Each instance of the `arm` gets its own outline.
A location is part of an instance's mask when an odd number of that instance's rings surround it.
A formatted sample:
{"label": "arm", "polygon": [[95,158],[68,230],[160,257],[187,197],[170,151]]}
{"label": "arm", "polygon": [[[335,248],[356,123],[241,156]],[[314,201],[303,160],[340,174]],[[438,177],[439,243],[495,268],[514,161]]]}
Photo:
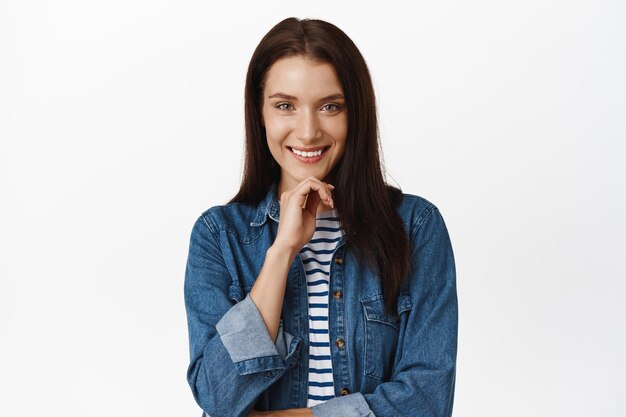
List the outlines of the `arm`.
{"label": "arm", "polygon": [[[184,291],[189,331],[190,353],[190,364],[186,375],[197,404],[212,417],[231,416],[243,416],[251,409],[257,397],[295,363],[299,355],[300,339],[282,331],[282,327],[278,327],[275,338],[271,337],[257,308],[249,296],[235,305],[228,295],[231,279],[221,254],[216,228],[209,215],[203,215],[196,221],[191,234],[189,253],[186,269]],[[265,267],[266,272],[277,272],[279,268],[267,256]]]}
{"label": "arm", "polygon": [[212,417],[246,415],[251,409],[257,397],[294,365],[298,359],[301,340],[283,331],[280,322],[282,306],[288,270],[297,252],[312,236],[315,226],[315,213],[321,198],[331,203],[329,186],[314,178],[310,178],[300,183],[294,191],[283,193],[281,201],[281,220],[276,240],[267,252],[264,264],[249,295],[235,305],[227,293],[231,283],[230,275],[222,257],[217,228],[208,214],[199,218],[193,228],[185,277],[185,300],[189,330],[191,363],[188,369],[187,378],[197,403]]}
{"label": "arm", "polygon": [[438,209],[433,206],[423,220],[412,226],[412,262],[414,266],[409,278],[412,290],[413,308],[408,315],[403,346],[399,346],[396,355],[401,358],[393,372],[390,381],[381,383],[373,393],[365,394],[357,393],[335,398],[311,408],[315,417],[326,417],[339,415],[353,417],[403,417],[449,417],[452,412],[455,382],[458,314],[455,265],[450,239],[443,219]]}
{"label": "arm", "polygon": [[250,297],[256,306],[273,341],[275,341],[278,333],[279,324],[289,268],[296,254],[289,251],[276,245],[272,245],[267,251],[265,261],[261,271],[250,292]]}
{"label": "arm", "polygon": [[280,220],[275,241],[268,252],[266,262],[250,293],[250,297],[254,302],[260,313],[272,338],[275,339],[281,315],[288,270],[298,252],[312,237],[315,230],[317,209],[322,199],[328,203],[333,205],[330,191],[333,186],[322,182],[314,177],[309,177],[298,184],[293,190],[282,193],[280,201]]}

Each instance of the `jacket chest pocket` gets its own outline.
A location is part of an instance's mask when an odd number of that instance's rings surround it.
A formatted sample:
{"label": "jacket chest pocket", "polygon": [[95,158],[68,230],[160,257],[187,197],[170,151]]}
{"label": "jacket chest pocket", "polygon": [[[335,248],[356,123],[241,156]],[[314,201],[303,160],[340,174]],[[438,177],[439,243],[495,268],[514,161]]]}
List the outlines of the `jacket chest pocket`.
{"label": "jacket chest pocket", "polygon": [[401,324],[406,323],[406,317],[413,306],[408,295],[400,295],[398,299],[397,314],[392,315],[385,311],[383,296],[379,294],[361,300],[365,322],[365,345],[363,363],[365,375],[383,380],[389,380],[395,359],[395,355],[398,342]]}

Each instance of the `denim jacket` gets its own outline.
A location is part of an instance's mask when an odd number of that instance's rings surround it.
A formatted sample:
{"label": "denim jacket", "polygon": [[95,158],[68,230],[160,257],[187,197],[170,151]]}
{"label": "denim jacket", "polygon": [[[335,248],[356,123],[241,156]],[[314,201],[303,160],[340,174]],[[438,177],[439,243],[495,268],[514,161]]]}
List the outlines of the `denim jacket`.
{"label": "denim jacket", "polygon": [[[311,408],[315,417],[451,417],[454,397],[458,315],[454,256],[446,226],[438,208],[420,196],[404,194],[398,209],[409,238],[413,265],[399,295],[396,315],[385,312],[380,280],[364,263],[359,261],[342,237],[331,261],[329,301],[329,332],[334,384],[336,397]],[[245,417],[253,408],[260,411],[306,407],[308,376],[308,311],[306,278],[300,257],[296,255],[289,269],[278,335],[273,343],[258,309],[248,295],[263,265],[266,252],[276,237],[280,211],[274,183],[262,202],[255,206],[238,203],[212,207],[200,215],[192,228],[185,276],[184,293],[189,332],[190,356],[187,378],[196,402],[211,417]]]}

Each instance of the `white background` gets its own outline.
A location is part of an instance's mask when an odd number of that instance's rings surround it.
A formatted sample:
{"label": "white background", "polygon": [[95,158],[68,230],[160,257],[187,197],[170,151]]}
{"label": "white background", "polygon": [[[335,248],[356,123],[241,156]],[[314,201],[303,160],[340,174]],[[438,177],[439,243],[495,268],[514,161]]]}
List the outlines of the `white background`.
{"label": "white background", "polygon": [[624,1],[447,1],[394,4],[356,2],[225,2],[156,0],[68,1],[2,0],[0,8],[0,416],[200,416],[187,384],[188,344],[183,298],[184,271],[191,225],[204,209],[232,198],[239,185],[243,154],[243,89],[246,66],[257,43],[273,25],[288,16],[322,18],[339,26],[354,40],[368,62],[377,92],[384,156],[390,182],[433,201],[445,216],[457,261],[460,325],[455,417],[622,416],[626,375],[625,230],[626,7]]}

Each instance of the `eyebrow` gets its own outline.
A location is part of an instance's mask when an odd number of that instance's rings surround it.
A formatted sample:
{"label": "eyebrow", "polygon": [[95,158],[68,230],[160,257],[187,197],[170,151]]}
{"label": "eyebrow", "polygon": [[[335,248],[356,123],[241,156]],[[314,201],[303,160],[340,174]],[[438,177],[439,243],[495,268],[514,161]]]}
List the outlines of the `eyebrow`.
{"label": "eyebrow", "polygon": [[[281,98],[283,99],[297,101],[297,97],[289,95],[284,93],[279,92],[269,96],[268,99],[275,98]],[[343,95],[341,94],[332,94],[327,96],[320,99],[319,101],[323,101],[341,99],[345,99]]]}

